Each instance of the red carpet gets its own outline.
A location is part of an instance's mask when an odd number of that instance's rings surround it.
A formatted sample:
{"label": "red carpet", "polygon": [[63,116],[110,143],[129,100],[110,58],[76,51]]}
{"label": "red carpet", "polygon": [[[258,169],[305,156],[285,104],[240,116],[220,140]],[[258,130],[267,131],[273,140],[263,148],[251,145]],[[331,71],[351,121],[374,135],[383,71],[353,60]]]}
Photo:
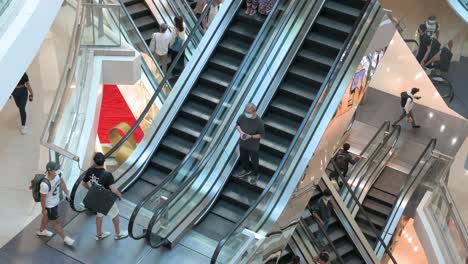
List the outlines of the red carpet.
{"label": "red carpet", "polygon": [[[99,139],[102,144],[106,144],[110,143],[108,138],[108,134],[111,129],[120,123],[125,122],[131,126],[136,122],[135,118],[124,98],[116,85],[103,85],[103,95],[100,113],[100,117],[98,127],[98,133]],[[138,127],[133,134],[137,143],[139,143],[143,137],[144,133],[140,127]],[[122,132],[121,134],[123,137],[124,135]]]}

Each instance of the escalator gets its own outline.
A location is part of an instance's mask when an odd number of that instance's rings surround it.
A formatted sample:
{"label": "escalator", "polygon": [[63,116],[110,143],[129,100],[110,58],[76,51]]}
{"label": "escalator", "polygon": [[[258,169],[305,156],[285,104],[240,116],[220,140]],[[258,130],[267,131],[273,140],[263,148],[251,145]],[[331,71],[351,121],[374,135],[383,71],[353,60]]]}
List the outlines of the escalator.
{"label": "escalator", "polygon": [[237,11],[216,48],[214,50],[182,106],[172,122],[139,178],[125,191],[125,198],[133,202],[137,203],[161,183],[168,174],[178,166],[191,149],[229,86],[260,30],[266,17],[258,15],[252,16],[245,15],[245,9],[241,7]]}
{"label": "escalator", "polygon": [[[321,10],[284,77],[263,115],[263,119],[265,126],[266,135],[260,142],[260,172],[258,180],[249,177],[239,178],[231,175],[221,192],[217,200],[204,217],[193,229],[205,236],[217,241],[221,240],[235,225],[255,202],[271,179],[305,117],[309,108],[313,103],[328,73],[342,48],[344,48],[347,37],[352,33],[353,26],[357,21],[366,3],[365,1],[327,0]],[[236,163],[235,168],[240,165]]]}

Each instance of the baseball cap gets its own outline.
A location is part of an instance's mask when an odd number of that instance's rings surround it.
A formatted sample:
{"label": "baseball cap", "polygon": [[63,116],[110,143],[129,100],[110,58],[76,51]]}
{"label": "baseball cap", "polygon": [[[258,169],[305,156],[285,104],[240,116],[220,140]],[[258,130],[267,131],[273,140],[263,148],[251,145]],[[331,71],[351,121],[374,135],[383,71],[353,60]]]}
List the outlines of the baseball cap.
{"label": "baseball cap", "polygon": [[46,168],[47,171],[54,171],[60,169],[60,164],[56,162],[51,161],[47,163]]}

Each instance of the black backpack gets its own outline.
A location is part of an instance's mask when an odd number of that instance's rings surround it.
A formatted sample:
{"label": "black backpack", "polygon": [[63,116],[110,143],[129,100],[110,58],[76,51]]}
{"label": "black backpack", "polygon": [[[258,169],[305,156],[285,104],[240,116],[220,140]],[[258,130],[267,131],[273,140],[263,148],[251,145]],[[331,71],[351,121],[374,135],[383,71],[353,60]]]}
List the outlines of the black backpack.
{"label": "black backpack", "polygon": [[346,153],[345,153],[340,150],[336,155],[334,159],[337,166],[340,170],[345,170],[348,166],[348,161]]}
{"label": "black backpack", "polygon": [[403,92],[400,94],[401,100],[401,107],[405,107],[408,99],[412,100],[412,99],[408,94],[407,92]]}
{"label": "black backpack", "polygon": [[50,192],[51,186],[50,182],[47,178],[45,174],[36,174],[32,180],[31,181],[31,189],[33,198],[35,202],[40,202],[41,200],[40,188],[40,184],[44,181],[48,186]]}

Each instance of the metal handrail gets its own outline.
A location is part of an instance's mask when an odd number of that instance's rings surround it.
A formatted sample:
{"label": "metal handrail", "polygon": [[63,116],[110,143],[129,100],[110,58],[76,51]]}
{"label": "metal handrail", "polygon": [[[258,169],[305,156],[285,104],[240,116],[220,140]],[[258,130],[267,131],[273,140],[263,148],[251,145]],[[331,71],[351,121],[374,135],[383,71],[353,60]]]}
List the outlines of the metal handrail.
{"label": "metal handrail", "polygon": [[[308,110],[303,121],[297,131],[275,173],[261,194],[256,201],[230,231],[218,244],[211,258],[211,263],[215,264],[218,257],[222,249],[227,241],[250,215],[270,191],[274,183],[279,176],[294,146],[297,142],[305,127],[311,117],[316,111],[316,107],[328,86],[329,82],[335,78],[338,73],[342,68],[342,64],[340,62],[342,58],[347,52],[353,42],[353,39],[357,38],[357,34],[350,34],[344,42],[345,48],[341,49],[326,77],[317,95],[318,95]],[[356,21],[351,32],[355,32],[359,29],[357,28],[365,26],[362,22],[363,18],[367,12],[367,10],[371,3],[377,0],[368,0],[363,10],[365,10]]]}
{"label": "metal handrail", "polygon": [[[120,141],[109,150],[104,156],[106,158],[110,157],[113,153],[121,147],[137,129],[153,105],[159,94],[168,81],[169,77],[175,68],[177,63],[184,53],[190,41],[194,35],[195,30],[192,30],[183,44],[181,48],[177,54],[173,62],[170,66],[167,72],[164,76],[162,80],[146,106],[134,124],[126,134],[122,137]],[[78,212],[81,212],[85,210],[78,210],[74,205],[74,199],[76,192],[82,181],[85,176],[85,172],[79,176],[73,187],[70,197],[70,202],[72,209]],[[205,9],[194,27],[199,26],[208,13],[208,9]],[[216,0],[210,0],[210,5]],[[89,168],[94,168],[95,166],[94,164]]]}
{"label": "metal handrail", "polygon": [[[192,179],[199,175],[204,168],[206,163],[211,160],[211,158],[215,152],[216,149],[212,149],[208,155],[205,158],[203,162],[194,174],[193,172],[191,177],[187,180],[185,182],[182,186],[178,188],[176,192],[171,195],[172,196],[159,206],[163,209],[162,213],[158,214],[154,214],[148,226],[147,230],[151,230],[158,219],[158,215],[163,215],[170,208],[166,206],[171,203],[190,183]],[[251,49],[250,48],[248,54],[252,54],[255,49],[254,47],[260,45],[257,38]],[[270,21],[272,16],[268,16],[267,20],[264,23],[262,27],[259,32],[262,32],[267,25],[268,25]],[[274,14],[275,10],[279,7],[279,1],[277,1],[270,14]],[[224,134],[227,132],[228,126],[225,126],[220,134]],[[241,102],[246,96],[248,91],[246,91],[242,97]],[[174,169],[175,176],[178,169]],[[151,243],[149,234],[147,238]],[[245,60],[250,56],[245,56],[244,60]],[[241,106],[239,105],[235,108],[237,109]],[[260,66],[257,71],[261,70]],[[222,103],[217,106],[221,107]],[[201,136],[198,138],[202,138],[205,136]],[[195,147],[191,150],[193,150],[197,147]],[[162,184],[158,185],[162,187]],[[157,192],[155,190],[153,194]],[[238,71],[235,76],[239,73]],[[236,78],[234,76],[233,80]],[[209,128],[207,126],[205,129]],[[244,64],[244,61],[241,63]],[[234,114],[236,111],[233,111]],[[182,166],[180,165],[178,168]],[[157,247],[158,245],[154,246]],[[211,116],[214,117],[214,115]]]}
{"label": "metal handrail", "polygon": [[332,160],[331,162],[333,166],[334,167],[343,183],[343,186],[348,189],[348,191],[356,204],[359,208],[359,210],[365,218],[368,223],[369,223],[373,233],[375,234],[377,238],[384,248],[386,252],[394,264],[398,264],[392,253],[388,247],[381,238],[377,229],[371,220],[368,214],[366,209],[362,206],[357,197],[354,193],[350,186],[346,181],[344,177],[342,172],[338,170],[336,163]]}
{"label": "metal handrail", "polygon": [[284,230],[288,229],[293,226],[298,224],[300,221],[300,219],[299,219],[297,220],[296,220],[290,223],[284,227],[283,227],[279,230],[271,232],[265,235],[265,237],[269,237],[275,235],[280,234],[284,232]]}
{"label": "metal handrail", "polygon": [[415,43],[418,48],[420,47],[418,46],[420,46],[418,41],[414,39],[404,39],[405,43]]}
{"label": "metal handrail", "polygon": [[[139,236],[134,236],[133,231],[134,220],[145,203],[149,200],[177,175],[180,169],[183,168],[190,159],[192,155],[197,148],[199,144],[206,140],[205,137],[209,130],[210,124],[214,122],[218,112],[223,108],[226,107],[223,103],[230,94],[228,91],[232,91],[232,85],[235,83],[234,80],[238,79],[242,73],[242,69],[248,66],[248,61],[253,53],[258,50],[259,46],[261,45],[260,41],[257,37],[256,39],[242,61],[241,65],[233,77],[230,85],[219,101],[219,102],[196,141],[190,151],[173,171],[151,192],[143,199],[139,202],[133,211],[129,223],[129,235],[135,239],[140,239],[146,236],[146,234]],[[184,180],[184,184],[177,189],[168,199],[161,203],[160,208],[165,208],[178,194],[182,192],[191,181],[195,177],[199,174],[206,164],[211,158],[214,153],[214,149],[211,149],[198,166],[196,172],[191,174],[191,176]],[[263,32],[271,20],[272,15],[267,17],[258,33]],[[249,89],[247,89],[241,97],[239,101],[242,102],[248,94]],[[153,216],[146,230],[151,230],[152,228],[151,224],[156,220]],[[227,130],[229,126],[224,126],[219,134],[224,134]],[[240,109],[241,104],[238,104],[235,109]],[[276,10],[278,5],[275,5],[272,10]],[[260,66],[256,71],[257,72],[261,70]],[[236,114],[236,110],[231,112]],[[236,117],[231,116],[231,120]],[[147,240],[151,239],[148,235]]]}

